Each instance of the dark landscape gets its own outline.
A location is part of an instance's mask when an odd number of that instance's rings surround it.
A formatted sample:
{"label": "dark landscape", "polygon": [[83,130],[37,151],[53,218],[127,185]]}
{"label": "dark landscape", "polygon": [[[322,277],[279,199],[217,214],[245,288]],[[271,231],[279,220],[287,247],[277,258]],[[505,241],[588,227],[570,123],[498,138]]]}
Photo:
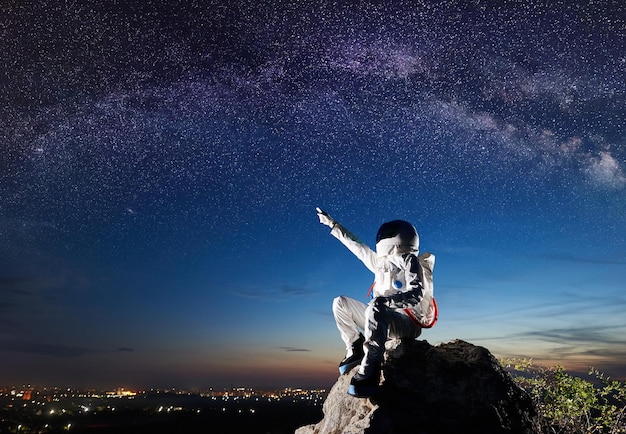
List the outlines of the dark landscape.
{"label": "dark landscape", "polygon": [[9,392],[0,395],[0,433],[60,433],[64,432],[85,433],[198,433],[214,432],[213,427],[227,427],[227,432],[268,433],[274,434],[293,433],[298,426],[318,422],[322,417],[323,393],[304,391],[298,393],[276,394],[258,393],[234,394],[218,396],[191,392],[149,392],[128,396],[99,396],[93,393],[70,393],[75,396],[48,398],[51,394],[38,393],[27,401],[22,393]]}

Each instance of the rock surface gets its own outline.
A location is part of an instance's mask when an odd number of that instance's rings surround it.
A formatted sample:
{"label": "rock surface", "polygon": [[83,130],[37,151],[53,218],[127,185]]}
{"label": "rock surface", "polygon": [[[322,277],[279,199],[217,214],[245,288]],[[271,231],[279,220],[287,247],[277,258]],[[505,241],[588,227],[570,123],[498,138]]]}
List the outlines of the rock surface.
{"label": "rock surface", "polygon": [[346,393],[350,379],[357,369],[340,377],[329,393],[323,407],[324,418],[318,423],[298,428],[295,434],[398,434],[402,433],[421,434],[434,434],[455,433],[472,434],[523,433],[528,434],[540,432],[536,411],[528,395],[514,384],[510,376],[487,349],[459,340],[433,346],[425,341],[406,341],[392,340],[387,343],[381,390],[375,398],[355,398]]}

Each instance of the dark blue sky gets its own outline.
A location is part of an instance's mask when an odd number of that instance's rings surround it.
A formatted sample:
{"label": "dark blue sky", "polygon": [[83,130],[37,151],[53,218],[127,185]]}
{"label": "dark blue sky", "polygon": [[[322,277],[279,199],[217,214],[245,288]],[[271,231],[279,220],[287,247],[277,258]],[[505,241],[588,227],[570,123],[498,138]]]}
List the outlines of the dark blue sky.
{"label": "dark blue sky", "polygon": [[409,2],[258,2],[254,1],[168,2],[9,2],[2,8],[0,32],[0,384],[168,387],[219,387],[231,385],[330,386],[344,352],[329,309],[334,295],[345,294],[364,300],[373,276],[318,223],[314,207],[320,206],[372,246],[378,225],[397,218],[410,220],[420,232],[422,250],[436,254],[435,292],[440,308],[440,322],[422,336],[433,344],[458,338],[486,347],[499,356],[523,356],[584,371],[592,365],[612,376],[625,377],[626,231],[626,49],[626,7],[620,2],[489,2],[485,1]]}

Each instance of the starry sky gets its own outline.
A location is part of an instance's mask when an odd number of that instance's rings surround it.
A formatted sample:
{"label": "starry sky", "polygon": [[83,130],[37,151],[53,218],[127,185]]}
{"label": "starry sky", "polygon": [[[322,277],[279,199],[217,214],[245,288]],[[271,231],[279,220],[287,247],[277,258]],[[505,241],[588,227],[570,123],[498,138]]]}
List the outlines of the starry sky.
{"label": "starry sky", "polygon": [[421,251],[435,253],[435,292],[440,312],[439,323],[421,336],[432,344],[460,339],[488,348],[495,356],[532,357],[537,363],[560,364],[580,373],[593,366],[614,378],[626,378],[626,7],[622,1],[401,1],[357,1],[155,0],[57,1],[4,0],[0,22],[0,384],[91,387],[331,387],[345,352],[330,311],[333,297],[345,294],[365,301],[373,275],[319,223],[314,207],[321,207],[373,248],[378,225],[395,218],[411,221],[420,233]]}

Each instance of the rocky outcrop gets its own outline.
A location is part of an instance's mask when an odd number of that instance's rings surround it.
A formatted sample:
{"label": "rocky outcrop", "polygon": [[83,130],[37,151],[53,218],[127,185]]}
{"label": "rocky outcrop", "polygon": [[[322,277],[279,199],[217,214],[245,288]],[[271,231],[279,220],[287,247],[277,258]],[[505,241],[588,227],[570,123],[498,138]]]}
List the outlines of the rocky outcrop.
{"label": "rocky outcrop", "polygon": [[528,395],[514,384],[510,376],[487,349],[458,340],[434,346],[425,341],[408,341],[390,340],[387,345],[381,389],[377,397],[366,399],[352,397],[346,393],[351,376],[356,372],[357,367],[350,373],[340,377],[329,393],[323,407],[324,417],[319,423],[302,427],[296,430],[296,434],[409,434],[457,434],[540,433],[536,411]]}

